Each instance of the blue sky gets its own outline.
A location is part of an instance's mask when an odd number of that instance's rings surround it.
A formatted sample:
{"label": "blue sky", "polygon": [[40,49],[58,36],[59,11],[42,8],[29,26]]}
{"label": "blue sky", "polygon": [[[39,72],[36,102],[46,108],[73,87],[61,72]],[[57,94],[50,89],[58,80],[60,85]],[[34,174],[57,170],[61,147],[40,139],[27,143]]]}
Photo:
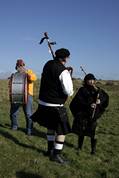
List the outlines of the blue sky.
{"label": "blue sky", "polygon": [[119,0],[0,0],[0,72],[8,72],[6,71],[15,72],[14,68],[17,58],[23,58],[26,64],[26,67],[30,68],[40,75],[43,67],[44,63],[53,57],[49,54],[47,45],[46,41],[41,45],[38,44],[43,35],[44,32],[48,32],[51,41],[56,41],[57,45],[53,46],[53,51],[62,47],[70,49],[71,55],[67,66],[72,66],[74,69],[74,77],[78,77],[83,78],[84,76],[80,69],[82,65],[88,74],[90,72],[95,74],[98,79],[119,79]]}

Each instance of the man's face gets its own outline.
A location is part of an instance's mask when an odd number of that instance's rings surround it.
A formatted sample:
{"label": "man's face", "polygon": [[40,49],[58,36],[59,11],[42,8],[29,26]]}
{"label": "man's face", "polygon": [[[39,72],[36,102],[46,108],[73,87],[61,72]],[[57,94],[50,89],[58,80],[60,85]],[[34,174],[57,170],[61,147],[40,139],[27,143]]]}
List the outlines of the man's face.
{"label": "man's face", "polygon": [[95,85],[95,80],[93,79],[89,80],[86,81],[88,85],[92,86]]}
{"label": "man's face", "polygon": [[65,60],[62,60],[62,64],[65,65],[68,61],[70,57],[66,57],[66,58],[63,59]]}
{"label": "man's face", "polygon": [[17,66],[17,71],[19,72],[23,72],[24,68],[24,66]]}

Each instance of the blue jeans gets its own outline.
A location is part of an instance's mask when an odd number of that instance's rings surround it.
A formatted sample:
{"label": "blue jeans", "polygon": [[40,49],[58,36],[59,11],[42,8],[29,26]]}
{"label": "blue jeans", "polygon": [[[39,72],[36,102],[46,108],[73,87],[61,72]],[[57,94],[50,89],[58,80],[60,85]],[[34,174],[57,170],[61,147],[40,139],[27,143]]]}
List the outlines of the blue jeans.
{"label": "blue jeans", "polygon": [[11,125],[12,129],[17,130],[18,126],[18,114],[20,106],[24,107],[23,108],[24,113],[25,115],[26,121],[26,125],[27,133],[30,134],[31,134],[32,129],[33,127],[33,123],[30,117],[32,114],[32,108],[33,96],[29,95],[28,96],[28,100],[27,104],[23,105],[19,104],[11,104],[10,113]]}

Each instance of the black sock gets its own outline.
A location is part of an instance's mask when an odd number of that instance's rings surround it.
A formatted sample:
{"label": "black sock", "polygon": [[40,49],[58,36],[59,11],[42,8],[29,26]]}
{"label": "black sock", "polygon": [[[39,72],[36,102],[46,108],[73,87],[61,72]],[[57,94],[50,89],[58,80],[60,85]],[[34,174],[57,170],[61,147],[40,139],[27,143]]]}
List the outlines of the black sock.
{"label": "black sock", "polygon": [[51,135],[47,134],[48,148],[48,150],[46,151],[51,152],[52,149],[53,151],[54,147],[55,135]]}

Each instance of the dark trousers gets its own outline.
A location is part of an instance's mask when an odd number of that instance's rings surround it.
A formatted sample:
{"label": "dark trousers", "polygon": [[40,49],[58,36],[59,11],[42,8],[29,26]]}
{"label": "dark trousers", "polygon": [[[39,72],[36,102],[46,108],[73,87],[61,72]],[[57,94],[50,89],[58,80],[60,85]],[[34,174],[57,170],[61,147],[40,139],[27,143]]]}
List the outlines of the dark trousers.
{"label": "dark trousers", "polygon": [[[91,154],[95,154],[96,150],[96,147],[97,139],[95,139],[95,136],[91,136],[90,138],[91,142]],[[80,149],[81,150],[83,145],[84,137],[84,135],[80,136],[78,136],[78,149]]]}

